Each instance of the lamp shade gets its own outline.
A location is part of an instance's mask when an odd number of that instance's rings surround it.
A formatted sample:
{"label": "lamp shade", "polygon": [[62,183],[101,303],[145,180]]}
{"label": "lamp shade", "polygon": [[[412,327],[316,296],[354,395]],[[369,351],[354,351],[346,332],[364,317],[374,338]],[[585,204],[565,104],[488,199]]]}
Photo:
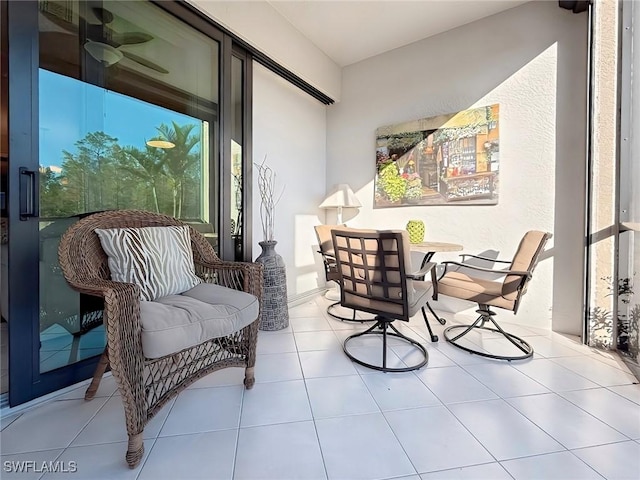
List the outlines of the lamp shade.
{"label": "lamp shade", "polygon": [[358,208],[362,206],[355,194],[348,184],[339,184],[329,196],[320,204],[319,208],[338,208],[342,207],[349,208]]}

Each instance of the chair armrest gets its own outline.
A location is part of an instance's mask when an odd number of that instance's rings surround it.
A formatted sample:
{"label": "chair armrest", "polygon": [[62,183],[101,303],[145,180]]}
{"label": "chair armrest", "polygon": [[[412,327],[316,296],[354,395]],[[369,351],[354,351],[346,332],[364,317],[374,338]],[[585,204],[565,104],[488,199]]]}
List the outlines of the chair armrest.
{"label": "chair armrest", "polygon": [[406,275],[407,278],[415,280],[422,280],[426,275],[430,271],[435,267],[436,263],[434,262],[428,262],[418,271]]}
{"label": "chair armrest", "polygon": [[465,257],[470,257],[479,259],[491,262],[504,263],[509,263],[510,265],[511,261],[509,260],[501,260],[477,255],[467,254],[460,254],[459,256],[464,258]]}
{"label": "chair armrest", "polygon": [[121,291],[127,294],[131,294],[135,298],[140,299],[140,290],[138,286],[132,283],[118,282],[96,277],[91,277],[78,280],[66,280],[71,288],[81,293],[93,296],[105,298],[109,290]]}
{"label": "chair armrest", "polygon": [[336,265],[337,263],[337,259],[335,255],[331,253],[325,253],[320,251],[318,252],[322,255],[323,261],[327,266],[330,265]]}
{"label": "chair armrest", "polygon": [[531,273],[526,271],[511,270],[507,269],[502,269],[498,270],[494,269],[476,266],[453,261],[445,261],[441,262],[445,267],[445,273],[448,265],[455,265],[461,267],[468,268],[473,270],[504,275],[516,275],[524,277],[531,277]]}
{"label": "chair armrest", "polygon": [[145,411],[146,393],[144,389],[144,355],[142,350],[140,312],[140,289],[136,284],[120,282],[98,278],[87,278],[78,281],[68,282],[73,289],[85,294],[104,298],[104,310],[103,321],[105,325],[109,362],[112,371],[122,395],[132,399],[139,411]]}
{"label": "chair armrest", "polygon": [[243,291],[252,294],[261,300],[263,287],[263,265],[256,262],[239,262],[224,261],[217,263],[202,263],[196,262],[196,274],[209,283],[215,283],[230,288]]}
{"label": "chair armrest", "polygon": [[327,253],[320,250],[317,251],[322,257],[325,264],[330,264],[334,265],[337,261],[335,255],[331,253]]}

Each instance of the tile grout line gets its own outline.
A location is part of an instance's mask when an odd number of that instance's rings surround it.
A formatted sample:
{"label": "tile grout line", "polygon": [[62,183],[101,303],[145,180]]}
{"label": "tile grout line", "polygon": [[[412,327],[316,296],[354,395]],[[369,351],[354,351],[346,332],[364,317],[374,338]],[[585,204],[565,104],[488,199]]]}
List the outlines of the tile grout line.
{"label": "tile grout line", "polygon": [[[499,465],[500,463],[496,458],[472,432],[458,418],[449,408],[447,404],[443,402],[443,400],[424,383],[420,377],[416,375],[415,372],[412,372],[417,379],[439,400],[442,405],[471,436]],[[372,396],[380,409],[385,422],[389,429],[407,457],[407,458],[416,472],[416,474],[420,476],[421,474],[416,467],[407,453],[392,427],[391,427],[386,416],[373,396],[362,378],[361,379]],[[464,368],[464,367],[456,362],[455,359],[448,357],[455,365],[456,367],[460,368],[465,372],[470,375]],[[482,385],[489,389],[492,393],[496,394],[498,398],[503,400],[503,398],[479,380],[472,376],[477,381]],[[420,333],[416,332],[426,343],[427,340]],[[356,370],[361,378],[363,374],[357,369]],[[423,367],[428,369],[428,364]],[[440,352],[441,353],[446,356],[446,353]],[[432,473],[430,472],[422,472],[425,473]],[[408,328],[411,328],[410,324]]]}
{"label": "tile grout line", "polygon": [[[601,422],[610,428],[619,433],[628,439],[633,441],[634,439],[629,436],[604,420],[599,418],[590,412],[586,410],[572,400],[561,395],[562,392],[552,392],[559,397],[568,402],[591,417]],[[617,393],[611,391],[607,388],[602,386],[597,388],[584,389],[580,390],[571,390],[566,392],[586,391],[605,390],[610,392],[615,395]],[[632,402],[622,396],[621,399],[626,400],[635,405],[638,405]],[[619,442],[609,442],[605,444],[617,443],[621,443]],[[581,447],[584,448],[590,448],[588,447]]]}
{"label": "tile grout line", "polygon": [[[100,399],[104,399],[104,403],[98,408],[80,428],[76,434],[69,442],[66,446],[62,446],[40,450],[33,450],[18,452],[3,454],[7,456],[12,455],[18,455],[62,449],[63,449],[63,453],[73,442],[87,426],[96,416],[101,409],[105,406],[107,402],[109,397],[95,397],[94,400]],[[40,407],[48,405],[55,405],[53,404],[59,400],[52,399],[52,401],[42,404],[34,406],[30,411],[36,411]],[[28,412],[24,412],[19,416],[21,417]],[[79,399],[68,399],[71,400],[81,400]],[[14,419],[18,421],[18,418]]]}
{"label": "tile grout line", "polygon": [[611,368],[625,374],[635,380],[628,383],[625,383],[613,385],[603,385],[597,381],[590,379],[586,377],[581,373],[571,368],[565,366],[557,361],[567,358],[575,358],[580,357],[582,361],[586,358],[590,358],[590,356],[586,354],[575,355],[577,356],[553,357],[547,358],[554,363],[561,366],[570,371],[578,375],[583,377],[601,387],[631,385],[639,383],[632,374],[628,373],[606,364],[603,362],[599,362],[605,367]]}
{"label": "tile grout line", "polygon": [[[246,387],[243,381],[243,386],[241,399],[238,420],[238,424],[236,429],[235,442],[235,447],[234,449],[231,475],[231,479],[235,478],[236,470],[236,466],[239,447],[239,441],[240,433],[242,422],[242,418],[245,396],[246,391]],[[256,383],[255,380],[255,375],[254,378],[254,385],[251,387],[254,388]],[[254,376],[255,374],[255,364],[254,366]]]}
{"label": "tile grout line", "polygon": [[[549,393],[535,394],[538,395],[547,395],[552,394],[570,403],[591,417],[605,425],[629,439],[631,438],[608,423],[587,411],[583,409],[578,405],[572,402],[568,399],[564,397],[558,392],[554,389],[551,389],[545,385],[541,384],[535,379],[523,372],[518,369],[515,369],[529,378],[533,381],[541,385],[551,391]],[[499,395],[497,396],[507,404],[516,410],[516,411],[546,434],[548,435],[556,441],[561,445],[568,451],[571,451],[566,446],[543,428],[508,402],[507,398],[514,398],[512,397],[503,397]],[[600,386],[593,388],[570,390],[568,391],[596,390],[597,389],[607,389],[605,386]],[[567,370],[580,376],[582,376],[568,369],[557,363],[553,362],[555,364]],[[600,445],[604,445],[614,443],[620,443],[618,442],[608,442]],[[585,377],[582,377],[595,384],[598,385],[596,382],[594,382]],[[519,396],[518,398],[521,398],[530,395]],[[515,368],[513,364],[511,368]],[[462,366],[463,370],[465,368]],[[584,356],[585,354],[580,355]],[[548,360],[553,360],[549,359],[545,359]]]}
{"label": "tile grout line", "polygon": [[[441,404],[427,407],[416,407],[415,409],[421,408],[444,407],[463,428],[469,432],[469,433],[488,454],[497,462],[497,459],[493,455],[468,429],[453,413],[438,395],[429,388],[415,372],[418,370],[410,371],[416,379],[422,383],[427,390],[431,392],[434,396]],[[423,473],[432,473],[430,472],[420,472],[414,463],[389,422],[387,417],[370,390],[365,381],[361,378],[366,387],[376,403],[387,426],[402,449],[417,475],[419,476]],[[416,332],[421,337],[424,343],[429,340]],[[462,368],[454,359],[449,359],[454,362],[457,367]],[[358,374],[362,377],[362,373],[358,370]],[[428,363],[423,368],[428,368]],[[401,362],[406,365],[402,360],[401,358]],[[409,409],[401,409],[404,411]],[[480,382],[483,386],[485,385]]]}
{"label": "tile grout line", "polygon": [[[137,480],[141,474],[147,462],[150,457],[153,450],[154,449],[162,431],[175,405],[178,398],[182,392],[180,392],[170,403],[170,407],[161,426],[159,427],[157,435],[153,439],[148,439],[153,441],[151,446],[142,460],[140,465],[138,465],[138,471],[135,478]],[[125,422],[125,430],[126,428],[126,420]],[[160,412],[159,410],[156,414]],[[145,441],[143,438],[143,443]]]}
{"label": "tile grout line", "polygon": [[[84,425],[84,426],[80,428],[78,432],[62,450],[58,456],[53,460],[56,461],[67,452],[73,442],[88,425],[98,414],[106,405],[110,397],[97,397],[100,398],[107,398],[104,402],[88,420]],[[46,475],[46,472],[38,478],[41,479]],[[92,400],[96,400],[95,396]],[[32,451],[27,453],[33,453]]]}
{"label": "tile grout line", "polygon": [[[457,402],[450,404],[445,404],[442,401],[415,372],[411,372],[420,382],[440,403],[440,405],[416,406],[416,407],[397,409],[391,411],[404,411],[439,406],[443,406],[476,442],[478,442],[494,461],[492,462],[488,461],[456,468],[443,469],[437,471],[457,470],[473,466],[496,464],[507,473],[510,478],[514,477],[506,468],[503,464],[508,462],[515,461],[526,458],[544,457],[550,455],[560,454],[566,451],[579,460],[598,475],[603,476],[601,474],[578,456],[575,452],[581,450],[600,447],[606,445],[622,444],[630,441],[637,445],[640,441],[639,439],[635,439],[621,432],[596,416],[587,411],[567,398],[563,397],[561,393],[547,387],[528,375],[509,364],[514,369],[537,384],[541,385],[550,391],[547,393],[541,393],[528,395],[508,396],[504,396],[500,395],[474,375],[468,369],[475,365],[481,365],[484,363],[462,365],[442,351],[438,350],[438,353],[450,360],[452,364],[460,369],[497,396],[497,398],[510,407],[522,417],[546,434],[564,448],[564,450],[512,458],[507,459],[500,461],[491,453],[455,415],[449,407],[461,403],[473,403],[487,400],[473,400],[466,402]],[[622,434],[627,439],[607,443],[582,447],[571,450],[532,420],[509,403],[508,399],[524,397],[530,397],[543,394],[548,395],[550,392],[557,397],[566,401],[605,425]],[[291,334],[293,338],[299,367],[305,387],[306,397],[311,413],[316,439],[320,453],[320,458],[323,464],[325,478],[329,479],[325,457],[319,437],[317,420],[324,420],[322,419],[316,419],[312,407],[307,381],[317,378],[332,378],[326,376],[307,378],[304,373],[298,344],[295,333],[291,326],[291,332],[280,332],[284,334]],[[393,437],[402,449],[416,473],[412,475],[421,475],[413,463],[389,422],[386,415],[379,402],[373,394],[371,389],[365,381],[364,375],[371,375],[366,371],[358,369],[354,364],[355,374],[350,374],[340,375],[336,377],[357,375],[361,382],[365,384],[366,390],[372,398],[379,411],[384,419],[385,423],[392,433]],[[62,447],[60,452],[56,458],[58,459],[73,447],[70,446],[87,427],[104,409],[109,400],[117,395],[117,390],[106,397],[98,397],[106,400],[93,414],[66,447]],[[157,435],[150,439],[152,443],[146,457],[139,467],[138,471],[135,476],[136,480],[140,477],[143,470],[148,461],[153,450],[167,421],[169,416],[173,410],[179,395],[172,403],[166,416],[161,425]],[[244,387],[240,404],[240,409],[236,431],[236,440],[232,468],[232,477],[236,475],[237,457],[239,449],[239,440],[246,390]],[[636,407],[639,404],[610,389],[613,387],[625,386],[630,384],[619,385],[610,387],[599,385],[598,382],[592,382],[596,385],[591,388],[582,388],[570,390],[567,392],[576,391],[603,390],[620,397]],[[299,333],[311,333],[321,331],[332,331],[340,345],[340,338],[337,333],[341,331],[350,331],[346,329],[337,330],[331,327],[334,320],[328,320],[322,316],[323,310],[317,316],[329,322],[330,330],[314,330]],[[578,376],[583,377],[584,376],[560,364],[553,361],[553,357],[549,358],[542,358],[548,360]],[[178,436],[192,436],[197,435],[197,432],[167,436],[169,437]],[[575,357],[587,358],[590,354],[578,352]],[[85,446],[96,446],[108,444],[121,443],[119,442],[106,442],[103,444],[94,444]],[[289,382],[292,380],[277,380],[274,382],[261,382],[264,383],[276,383]],[[5,428],[20,418],[23,414],[18,414]],[[392,477],[385,477],[385,480],[389,480],[397,478],[403,478],[404,475]],[[292,421],[290,422],[278,422],[277,424],[297,423],[300,421]],[[344,415],[347,416],[371,414],[372,412],[367,413]],[[421,343],[426,343],[426,339],[416,331],[420,338],[424,339]],[[407,324],[407,327],[415,331],[414,325]],[[429,366],[428,364],[419,370],[425,371]],[[399,354],[395,354],[400,358],[400,360],[404,365],[404,362]],[[52,449],[40,450],[42,452],[59,449]],[[220,387],[220,385],[216,385],[208,388],[215,388]],[[46,473],[43,473],[39,478],[46,477]],[[600,362],[604,365],[614,368],[604,362]],[[305,319],[317,317],[302,317]],[[340,416],[326,418],[340,418]],[[264,425],[257,425],[253,427],[260,427]],[[225,430],[231,430],[232,428],[222,429]],[[22,452],[25,453],[36,453],[35,452]],[[325,350],[313,350],[316,351],[327,351]],[[392,350],[394,346],[389,346]],[[432,370],[437,367],[431,367]],[[550,338],[550,342],[554,341]],[[61,399],[53,399],[57,401]],[[277,352],[274,355],[281,353]]]}
{"label": "tile grout line", "polygon": [[[521,412],[508,402],[507,398],[504,397],[483,382],[465,368],[465,365],[458,364],[454,359],[451,359],[456,365],[493,393],[497,395],[498,399],[511,408],[529,422],[534,425],[542,432],[543,432],[565,449],[564,451],[571,451],[561,442],[535,422]],[[434,393],[438,399],[440,399],[444,406],[483,448],[504,468],[501,463],[485,446],[466,426],[455,414],[449,407],[449,405],[444,402]],[[516,370],[529,378],[536,383],[549,390],[553,394],[561,398],[563,398],[553,390],[541,384],[536,380],[517,369]],[[541,456],[546,454],[531,455],[531,457]],[[611,426],[601,420],[597,419],[611,428]],[[509,367],[514,368],[510,361],[508,365]],[[457,402],[454,404],[463,403],[473,403],[471,402]],[[516,457],[519,458],[528,458],[526,457]],[[618,442],[610,442],[614,444]],[[550,452],[554,454],[558,452]],[[528,394],[523,396],[529,396]],[[421,381],[423,380],[418,377]],[[508,459],[507,461],[512,459]]]}
{"label": "tile grout line", "polygon": [[612,393],[615,394],[623,399],[640,406],[640,403],[639,403],[624,396],[614,390],[612,390],[612,387],[616,388],[617,387],[625,387],[631,385],[640,385],[636,383],[632,383],[634,384],[618,385],[603,387]]}
{"label": "tile grout line", "polygon": [[316,439],[320,453],[325,479],[329,479],[325,457],[325,456],[319,436],[318,429],[312,403],[310,397],[308,389],[307,380],[305,376],[297,345],[297,341],[294,334],[294,342],[296,346],[296,355],[299,364],[303,382],[311,415],[311,420],[313,424]]}

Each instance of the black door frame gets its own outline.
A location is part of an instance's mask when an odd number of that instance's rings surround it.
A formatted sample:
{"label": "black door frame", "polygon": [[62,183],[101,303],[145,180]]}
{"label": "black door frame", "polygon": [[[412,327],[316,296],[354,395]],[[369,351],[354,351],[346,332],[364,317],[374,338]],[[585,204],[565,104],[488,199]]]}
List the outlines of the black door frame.
{"label": "black door frame", "polygon": [[[14,406],[58,389],[60,385],[71,385],[91,376],[99,357],[82,360],[69,368],[63,368],[40,374],[39,333],[39,219],[37,215],[39,154],[38,110],[39,106],[38,78],[39,58],[38,17],[38,3],[34,1],[21,2],[8,2],[9,78],[9,150],[7,211],[9,216],[8,231],[8,275],[9,303],[8,308],[9,354],[9,405]],[[35,199],[30,213],[26,204]],[[29,176],[21,172],[21,168],[33,173]]]}

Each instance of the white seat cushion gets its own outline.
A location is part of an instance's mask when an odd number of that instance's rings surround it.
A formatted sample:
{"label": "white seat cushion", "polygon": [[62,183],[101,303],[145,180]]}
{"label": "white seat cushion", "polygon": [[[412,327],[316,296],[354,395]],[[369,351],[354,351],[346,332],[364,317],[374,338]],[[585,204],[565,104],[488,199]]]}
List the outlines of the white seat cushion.
{"label": "white seat cushion", "polygon": [[259,303],[257,297],[244,292],[212,284],[202,283],[179,295],[171,295],[159,298],[154,301],[141,301],[142,347],[145,358],[159,358],[199,344],[213,338],[224,337],[242,329],[257,319],[259,312]]}

